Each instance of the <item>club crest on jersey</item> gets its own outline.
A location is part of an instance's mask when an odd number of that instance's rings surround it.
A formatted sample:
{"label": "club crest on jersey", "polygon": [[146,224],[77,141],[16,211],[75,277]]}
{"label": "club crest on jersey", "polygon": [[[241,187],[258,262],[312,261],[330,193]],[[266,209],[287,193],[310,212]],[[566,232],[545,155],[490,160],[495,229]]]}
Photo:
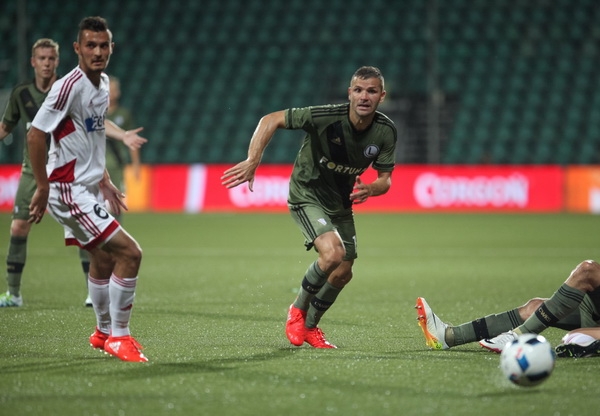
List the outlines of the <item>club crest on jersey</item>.
{"label": "club crest on jersey", "polygon": [[369,145],[364,149],[364,156],[371,159],[376,157],[379,153],[380,152],[379,147],[373,144]]}
{"label": "club crest on jersey", "polygon": [[359,175],[365,172],[367,168],[360,168],[338,164],[330,160],[325,157],[322,157],[319,162],[328,169],[341,174],[355,175]]}

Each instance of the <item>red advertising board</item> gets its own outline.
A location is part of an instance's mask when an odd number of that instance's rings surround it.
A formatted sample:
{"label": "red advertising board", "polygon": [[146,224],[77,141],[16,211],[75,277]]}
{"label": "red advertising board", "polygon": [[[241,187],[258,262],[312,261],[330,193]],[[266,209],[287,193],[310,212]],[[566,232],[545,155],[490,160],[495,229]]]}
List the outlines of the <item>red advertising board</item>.
{"label": "red advertising board", "polygon": [[[385,195],[371,198],[364,204],[355,206],[357,211],[524,211],[555,212],[563,210],[563,169],[557,166],[439,166],[416,165],[414,166],[398,166],[393,173],[391,190]],[[289,176],[291,172],[291,165],[262,165],[257,171],[253,192],[249,191],[246,185],[227,190],[220,185],[220,177],[227,166],[207,166],[206,189],[203,210],[208,211],[232,210],[237,211],[276,210],[285,210]],[[363,176],[364,181],[369,182],[375,179],[377,174],[375,170],[368,170]]]}
{"label": "red advertising board", "polygon": [[[392,187],[386,195],[370,199],[364,207],[358,205],[356,210],[389,211],[524,211],[555,212],[563,210],[563,170],[557,166],[451,166],[441,165],[435,166],[416,165],[412,166],[397,166],[392,177]],[[376,172],[368,171],[363,179],[368,182],[375,178]]]}
{"label": "red advertising board", "polygon": [[0,212],[11,212],[13,207],[15,194],[17,190],[21,166],[19,165],[0,165]]}
{"label": "red advertising board", "polygon": [[[459,211],[558,212],[564,209],[564,183],[565,169],[559,166],[490,166],[402,165],[396,167],[392,177],[392,188],[386,195],[371,198],[364,204],[356,205],[356,211],[393,212],[418,212]],[[128,204],[135,208],[131,211],[176,212],[220,212],[224,211],[251,212],[259,211],[276,212],[287,212],[287,195],[292,165],[261,165],[257,170],[252,193],[245,184],[229,190],[220,185],[223,173],[230,165],[196,165],[164,165],[146,166],[142,180],[128,180]],[[19,165],[0,166],[0,211],[10,211],[18,181]],[[376,178],[376,172],[370,168],[363,176],[363,181],[370,182]]]}
{"label": "red advertising board", "polygon": [[227,165],[208,165],[206,193],[203,207],[205,211],[287,211],[287,197],[289,186],[289,179],[292,169],[292,165],[261,165],[257,170],[253,186],[253,191],[250,191],[247,183],[230,189],[221,186],[221,178],[225,170],[231,166]]}

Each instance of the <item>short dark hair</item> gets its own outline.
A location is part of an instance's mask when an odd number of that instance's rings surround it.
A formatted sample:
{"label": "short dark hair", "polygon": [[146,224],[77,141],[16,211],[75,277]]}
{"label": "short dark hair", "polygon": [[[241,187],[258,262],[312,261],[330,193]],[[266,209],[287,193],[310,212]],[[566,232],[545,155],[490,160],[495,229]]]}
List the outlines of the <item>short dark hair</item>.
{"label": "short dark hair", "polygon": [[382,91],[384,88],[384,78],[380,69],[376,67],[372,66],[362,66],[356,70],[351,79],[357,78],[364,79],[377,78],[381,81]]}
{"label": "short dark hair", "polygon": [[82,20],[79,25],[79,30],[77,40],[79,42],[81,34],[83,31],[87,30],[95,32],[101,32],[106,31],[110,32],[108,26],[107,20],[99,16],[90,16],[92,17],[87,17]]}

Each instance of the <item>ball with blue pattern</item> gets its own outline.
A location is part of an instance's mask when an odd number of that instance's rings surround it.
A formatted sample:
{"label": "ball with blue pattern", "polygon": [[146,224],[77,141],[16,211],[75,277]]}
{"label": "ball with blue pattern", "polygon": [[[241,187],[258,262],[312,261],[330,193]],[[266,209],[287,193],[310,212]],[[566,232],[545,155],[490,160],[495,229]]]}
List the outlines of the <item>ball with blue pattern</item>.
{"label": "ball with blue pattern", "polygon": [[553,371],[556,357],[555,353],[551,345],[543,336],[535,334],[523,334],[504,347],[501,354],[500,361],[500,367],[504,374],[510,381],[516,385],[524,387],[532,387],[540,384],[549,378]]}

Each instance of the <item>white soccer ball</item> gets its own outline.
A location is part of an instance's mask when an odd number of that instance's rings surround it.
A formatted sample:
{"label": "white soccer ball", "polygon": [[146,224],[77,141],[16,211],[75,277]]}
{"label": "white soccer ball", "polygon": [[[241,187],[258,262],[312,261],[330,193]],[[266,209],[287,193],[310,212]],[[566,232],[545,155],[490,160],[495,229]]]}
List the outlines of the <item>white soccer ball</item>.
{"label": "white soccer ball", "polygon": [[550,344],[543,336],[535,334],[522,334],[517,339],[506,345],[501,354],[500,361],[500,366],[505,376],[513,383],[520,386],[528,387],[535,386],[543,382],[551,375],[554,368],[556,355]]}

